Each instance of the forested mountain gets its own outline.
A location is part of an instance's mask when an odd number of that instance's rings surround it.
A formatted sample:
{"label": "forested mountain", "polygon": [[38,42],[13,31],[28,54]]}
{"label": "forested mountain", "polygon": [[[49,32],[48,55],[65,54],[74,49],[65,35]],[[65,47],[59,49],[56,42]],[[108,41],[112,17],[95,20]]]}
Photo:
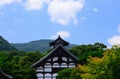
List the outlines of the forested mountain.
{"label": "forested mountain", "polygon": [[[53,47],[48,46],[50,45],[48,44],[54,40],[45,39],[44,40],[30,41],[32,42],[24,43],[12,43],[10,44],[18,49],[18,50],[23,51],[29,52],[30,51],[39,51],[44,52],[52,48]],[[71,44],[67,47],[69,48],[73,48],[71,47],[77,46],[75,44]]]}
{"label": "forested mountain", "polygon": [[7,41],[1,36],[0,37],[0,51],[9,51],[18,50],[14,47]]}

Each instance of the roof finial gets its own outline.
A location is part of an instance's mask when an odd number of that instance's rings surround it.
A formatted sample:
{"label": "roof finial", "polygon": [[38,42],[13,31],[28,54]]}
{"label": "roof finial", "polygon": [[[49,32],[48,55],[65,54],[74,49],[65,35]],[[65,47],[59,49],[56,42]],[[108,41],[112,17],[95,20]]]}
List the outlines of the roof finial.
{"label": "roof finial", "polygon": [[59,38],[61,38],[59,34],[58,37]]}
{"label": "roof finial", "polygon": [[60,35],[59,35],[57,39],[50,43],[50,46],[58,47],[60,45],[64,46],[68,46],[69,43],[61,38]]}

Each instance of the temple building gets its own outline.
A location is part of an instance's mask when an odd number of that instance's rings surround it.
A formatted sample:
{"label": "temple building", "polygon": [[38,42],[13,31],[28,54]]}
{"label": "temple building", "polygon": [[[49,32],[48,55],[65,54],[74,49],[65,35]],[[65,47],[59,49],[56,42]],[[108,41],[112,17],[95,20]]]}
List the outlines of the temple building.
{"label": "temple building", "polygon": [[57,39],[50,43],[50,46],[53,46],[53,50],[46,55],[46,56],[39,60],[31,66],[36,69],[37,75],[36,73],[37,79],[56,79],[57,73],[58,72],[63,69],[68,68],[73,68],[77,66],[77,58],[71,53],[67,50],[66,49],[65,47],[69,45],[69,43],[64,40],[59,36]]}
{"label": "temple building", "polygon": [[0,68],[0,79],[12,79],[12,76],[9,75],[4,73]]}

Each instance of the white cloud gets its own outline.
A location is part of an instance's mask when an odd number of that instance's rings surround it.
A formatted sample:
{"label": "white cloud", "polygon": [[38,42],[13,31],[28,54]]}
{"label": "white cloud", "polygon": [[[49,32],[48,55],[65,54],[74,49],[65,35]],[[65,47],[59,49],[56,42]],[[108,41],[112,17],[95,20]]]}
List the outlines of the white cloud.
{"label": "white cloud", "polygon": [[68,38],[70,36],[70,32],[66,31],[58,31],[56,34],[51,36],[52,39],[56,39],[59,35],[63,38]]}
{"label": "white cloud", "polygon": [[79,13],[82,9],[84,5],[85,1],[86,0],[52,0],[49,4],[48,8],[48,12],[51,17],[51,21],[55,23],[58,23],[62,25],[66,25],[72,21],[73,21],[74,24],[78,23],[77,22],[77,16],[76,18],[78,11]]}
{"label": "white cloud", "polygon": [[120,36],[113,36],[112,38],[108,39],[108,42],[112,45],[116,45],[120,44]]}
{"label": "white cloud", "polygon": [[22,1],[20,0],[0,0],[0,6],[4,6],[8,4],[16,3],[20,3]]}
{"label": "white cloud", "polygon": [[[109,44],[114,45],[120,45],[120,35],[116,35],[116,36],[111,37],[113,38],[108,39]],[[118,26],[118,32],[120,32],[120,23]]]}
{"label": "white cloud", "polygon": [[24,5],[27,10],[40,10],[44,5],[44,4],[48,3],[47,4],[51,1],[49,0],[27,0],[27,1]]}
{"label": "white cloud", "polygon": [[[50,15],[51,19],[52,22],[61,24],[62,25],[67,25],[71,22],[72,22],[76,25],[78,21],[77,18],[78,11],[79,13],[82,9],[84,5],[85,1],[86,0],[0,0],[0,7],[2,6],[9,5],[13,3],[20,3],[22,7],[23,6],[24,6],[26,10],[41,10],[46,4],[47,6],[48,14]],[[15,11],[18,10],[14,8],[11,10]]]}
{"label": "white cloud", "polygon": [[98,12],[99,10],[96,8],[93,9],[94,12]]}

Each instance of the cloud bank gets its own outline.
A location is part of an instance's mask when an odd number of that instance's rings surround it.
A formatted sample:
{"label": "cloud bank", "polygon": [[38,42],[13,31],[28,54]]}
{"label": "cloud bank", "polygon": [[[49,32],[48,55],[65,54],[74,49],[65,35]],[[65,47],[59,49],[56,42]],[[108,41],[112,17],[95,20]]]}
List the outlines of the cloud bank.
{"label": "cloud bank", "polygon": [[84,0],[54,0],[52,1],[51,2],[48,7],[48,13],[51,17],[51,21],[57,23],[61,24],[62,25],[66,25],[70,23],[72,20],[75,25],[77,22],[77,13],[81,11],[85,2]]}
{"label": "cloud bank", "polygon": [[85,0],[0,0],[0,6],[3,6],[14,3],[20,3],[21,5],[22,6],[28,11],[40,10],[46,6],[47,8],[48,15],[50,16],[50,20],[54,23],[57,23],[63,25],[67,25],[72,22],[73,23],[76,25],[78,21],[77,18],[77,14],[83,9],[85,2]]}
{"label": "cloud bank", "polygon": [[[120,35],[116,35],[108,39],[109,44],[114,45],[120,45]],[[120,34],[120,25],[119,23],[118,31]]]}
{"label": "cloud bank", "polygon": [[116,45],[120,44],[120,36],[113,36],[112,38],[108,39],[108,42],[112,45]]}

